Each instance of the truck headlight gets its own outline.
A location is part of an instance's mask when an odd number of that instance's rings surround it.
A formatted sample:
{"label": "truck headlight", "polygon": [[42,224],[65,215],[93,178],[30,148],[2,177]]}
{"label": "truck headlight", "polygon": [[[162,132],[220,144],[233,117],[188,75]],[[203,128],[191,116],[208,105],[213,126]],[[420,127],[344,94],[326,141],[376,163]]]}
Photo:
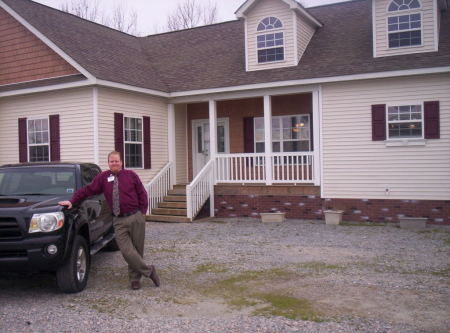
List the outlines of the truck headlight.
{"label": "truck headlight", "polygon": [[56,212],[52,213],[34,214],[31,220],[29,229],[29,233],[40,232],[51,232],[60,229],[64,224],[64,214],[61,212]]}

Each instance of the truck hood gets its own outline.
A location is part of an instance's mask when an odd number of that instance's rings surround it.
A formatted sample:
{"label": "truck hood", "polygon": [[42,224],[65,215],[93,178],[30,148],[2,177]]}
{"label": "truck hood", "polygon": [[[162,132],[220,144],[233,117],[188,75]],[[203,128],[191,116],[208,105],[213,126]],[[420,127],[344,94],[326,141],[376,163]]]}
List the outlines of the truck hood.
{"label": "truck hood", "polygon": [[31,195],[27,196],[0,196],[0,213],[3,211],[19,211],[28,212],[45,209],[54,208],[52,211],[61,211],[63,207],[58,205],[58,202],[61,201],[70,199],[69,195]]}

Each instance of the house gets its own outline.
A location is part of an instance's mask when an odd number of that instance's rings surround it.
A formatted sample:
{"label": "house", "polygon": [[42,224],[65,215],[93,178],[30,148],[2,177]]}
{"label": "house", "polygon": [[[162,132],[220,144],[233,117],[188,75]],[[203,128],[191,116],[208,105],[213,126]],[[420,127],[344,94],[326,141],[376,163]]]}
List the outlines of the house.
{"label": "house", "polygon": [[352,221],[396,222],[403,216],[427,217],[430,224],[450,225],[450,17],[448,0],[359,0],[307,8],[292,0],[246,0],[236,12],[237,20],[180,31],[141,37],[131,36],[28,0],[0,0],[0,163],[51,160],[72,160],[93,161],[106,168],[106,154],[113,149],[123,152],[125,167],[135,170],[146,184],[151,195],[151,220],[192,221],[208,200],[210,214],[223,217],[258,216],[260,212],[282,211],[292,218],[323,219],[322,211],[331,208],[345,209],[344,219]]}

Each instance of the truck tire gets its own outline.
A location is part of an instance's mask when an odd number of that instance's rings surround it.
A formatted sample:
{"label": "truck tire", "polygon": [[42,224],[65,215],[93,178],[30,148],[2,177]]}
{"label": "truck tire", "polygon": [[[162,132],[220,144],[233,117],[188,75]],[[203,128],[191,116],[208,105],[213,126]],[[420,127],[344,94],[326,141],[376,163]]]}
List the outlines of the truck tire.
{"label": "truck tire", "polygon": [[79,235],[76,235],[74,241],[70,254],[66,261],[57,271],[56,275],[58,288],[65,293],[76,293],[82,291],[86,286],[88,278],[90,265],[90,255],[88,246],[85,238]]}
{"label": "truck tire", "polygon": [[119,251],[120,250],[118,245],[114,237],[103,249],[104,251],[111,252]]}

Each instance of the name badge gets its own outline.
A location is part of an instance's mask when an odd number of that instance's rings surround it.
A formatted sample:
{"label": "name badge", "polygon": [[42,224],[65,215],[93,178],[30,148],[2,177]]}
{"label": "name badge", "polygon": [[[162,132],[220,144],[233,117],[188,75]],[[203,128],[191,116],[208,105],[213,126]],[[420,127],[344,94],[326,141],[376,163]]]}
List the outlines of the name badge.
{"label": "name badge", "polygon": [[107,180],[109,182],[115,181],[114,180],[115,177],[112,175],[108,177]]}

